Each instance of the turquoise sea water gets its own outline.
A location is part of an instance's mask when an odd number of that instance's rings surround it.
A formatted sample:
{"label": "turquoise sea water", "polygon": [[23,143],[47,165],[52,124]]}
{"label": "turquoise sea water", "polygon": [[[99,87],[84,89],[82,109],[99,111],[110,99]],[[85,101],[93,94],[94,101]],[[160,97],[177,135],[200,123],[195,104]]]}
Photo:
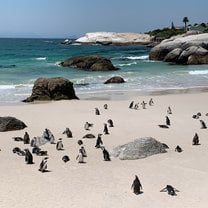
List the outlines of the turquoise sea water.
{"label": "turquoise sea water", "polygon": [[[168,89],[178,89],[198,87],[208,86],[208,65],[186,66],[171,65],[167,63],[148,60],[148,55],[150,49],[144,46],[105,46],[95,45],[91,46],[73,45],[63,45],[59,43],[64,40],[42,39],[0,39],[0,103],[11,103],[18,102],[31,94],[33,84],[36,79],[40,77],[52,77],[61,76],[69,79],[73,82],[77,94],[98,93],[110,91],[152,91]],[[63,68],[58,65],[64,59],[78,55],[101,55],[110,58],[114,65],[120,68],[120,70],[111,72],[90,72],[69,68]],[[121,76],[126,80],[125,84],[104,85],[103,82],[115,75]]]}

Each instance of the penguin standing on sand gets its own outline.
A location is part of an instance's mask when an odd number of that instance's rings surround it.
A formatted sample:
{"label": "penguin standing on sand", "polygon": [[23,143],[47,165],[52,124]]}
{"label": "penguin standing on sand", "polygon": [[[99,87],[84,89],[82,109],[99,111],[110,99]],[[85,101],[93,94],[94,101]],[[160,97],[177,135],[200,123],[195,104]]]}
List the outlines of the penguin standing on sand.
{"label": "penguin standing on sand", "polygon": [[76,158],[77,161],[78,159],[78,163],[84,163],[84,158],[82,152],[81,148],[80,150],[79,148],[79,152]]}
{"label": "penguin standing on sand", "polygon": [[175,149],[175,152],[181,153],[183,151],[181,147],[178,145],[177,145]]}
{"label": "penguin standing on sand", "polygon": [[25,162],[28,164],[33,164],[33,156],[31,152],[30,153],[29,149],[25,149]]}
{"label": "penguin standing on sand", "polygon": [[129,106],[130,109],[132,109],[134,105],[134,101],[132,101]]}
{"label": "penguin standing on sand", "polygon": [[47,171],[47,161],[48,157],[45,157],[41,162],[39,167],[39,171],[42,172],[42,173]]}
{"label": "penguin standing on sand", "polygon": [[146,109],[146,105],[147,103],[143,101],[142,102],[141,104],[143,109]]}
{"label": "penguin standing on sand", "polygon": [[87,154],[85,149],[83,145],[81,148],[82,149],[80,149],[83,157],[87,157]]}
{"label": "penguin standing on sand", "polygon": [[195,134],[192,141],[192,145],[199,145],[199,137],[197,133],[195,133]]}
{"label": "penguin standing on sand", "polygon": [[104,161],[111,161],[110,156],[108,151],[103,147],[102,149],[103,151],[103,155]]}
{"label": "penguin standing on sand", "polygon": [[60,138],[56,145],[56,148],[59,152],[59,150],[63,150],[64,147],[63,146],[62,139]]}
{"label": "penguin standing on sand", "polygon": [[152,97],[149,101],[149,106],[153,106],[154,104],[153,99]]}
{"label": "penguin standing on sand", "polygon": [[135,175],[135,178],[131,187],[132,190],[133,188],[133,192],[137,195],[141,193],[141,191],[140,191],[142,188],[142,186],[139,179],[137,175]]}
{"label": "penguin standing on sand", "polygon": [[172,111],[170,105],[167,110],[167,114],[172,114]]}
{"label": "penguin standing on sand", "polygon": [[103,106],[106,111],[108,109],[108,105],[107,104],[103,104],[105,105]]}
{"label": "penguin standing on sand", "polygon": [[201,129],[206,129],[207,127],[204,121],[202,120],[200,120],[201,125]]}
{"label": "penguin standing on sand", "polygon": [[108,128],[106,123],[105,125],[104,123],[104,131],[103,129],[104,134],[109,134]]}
{"label": "penguin standing on sand", "polygon": [[166,116],[166,125],[170,126],[170,120],[168,116]]}
{"label": "penguin standing on sand", "polygon": [[25,144],[30,144],[30,138],[28,133],[26,131],[23,138],[24,145]]}
{"label": "penguin standing on sand", "polygon": [[100,146],[103,145],[103,142],[101,138],[102,134],[98,134],[98,137],[97,138],[95,147],[98,148],[102,147]]}
{"label": "penguin standing on sand", "polygon": [[88,122],[86,122],[84,126],[85,131],[86,130],[91,130],[89,128],[90,126]]}
{"label": "penguin standing on sand", "polygon": [[96,115],[100,115],[100,112],[98,108],[95,108],[95,113]]}
{"label": "penguin standing on sand", "polygon": [[72,138],[73,137],[72,134],[71,130],[69,128],[65,128],[67,129],[62,133],[65,134],[66,134],[67,138]]}
{"label": "penguin standing on sand", "polygon": [[112,119],[110,119],[107,121],[109,125],[109,127],[114,127],[114,125]]}

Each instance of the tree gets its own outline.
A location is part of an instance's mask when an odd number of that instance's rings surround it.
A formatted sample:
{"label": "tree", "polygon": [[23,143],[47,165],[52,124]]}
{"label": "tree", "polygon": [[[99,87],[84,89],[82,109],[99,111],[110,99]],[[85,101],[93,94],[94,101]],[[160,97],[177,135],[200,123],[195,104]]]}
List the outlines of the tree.
{"label": "tree", "polygon": [[184,26],[184,30],[187,31],[187,24],[189,21],[188,17],[184,17],[183,20]]}
{"label": "tree", "polygon": [[176,29],[173,22],[171,24],[171,29],[174,30]]}

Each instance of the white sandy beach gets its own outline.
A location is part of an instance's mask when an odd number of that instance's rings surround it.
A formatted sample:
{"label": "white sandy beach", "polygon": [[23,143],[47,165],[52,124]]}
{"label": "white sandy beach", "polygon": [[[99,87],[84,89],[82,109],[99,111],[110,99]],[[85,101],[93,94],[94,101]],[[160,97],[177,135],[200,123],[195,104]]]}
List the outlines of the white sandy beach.
{"label": "white sandy beach", "polygon": [[[208,122],[208,117],[204,115],[208,112],[208,93],[199,93],[195,94],[184,94],[153,96],[154,106],[149,106],[145,109],[134,110],[127,107],[132,100],[139,102],[143,100],[148,102],[151,97],[147,96],[134,97],[127,100],[84,100],[62,101],[12,106],[0,106],[0,116],[13,116],[23,121],[28,127],[22,131],[0,132],[0,171],[1,175],[0,208],[21,208],[25,207],[36,208],[55,208],[78,208],[82,207],[87,208],[136,208],[140,207],[151,208],[203,208],[207,208],[208,170],[207,160],[208,156],[208,129],[200,129],[200,120],[192,119],[192,115],[201,112],[203,121]],[[102,139],[107,150],[110,151],[114,147],[145,136],[150,136],[170,146],[166,153],[138,160],[124,161],[114,158],[109,162],[103,161],[102,150],[94,148],[96,139],[87,139],[83,140],[88,156],[85,164],[78,164],[75,159],[79,148],[77,140],[82,138],[86,133],[92,133],[96,135],[103,132],[103,124],[109,119],[113,119],[115,127],[109,129],[111,135],[103,135]],[[24,158],[12,153],[12,149],[17,146],[21,148],[31,147],[20,142],[15,142],[11,137],[18,136],[23,136],[25,131],[29,132],[30,137],[41,136],[46,127],[50,129],[57,140],[62,137],[65,151],[57,151],[54,144],[46,144],[40,148],[49,152],[48,169],[52,172],[42,173],[38,171],[42,157],[34,156],[35,165],[25,165]],[[136,174],[143,185],[143,194],[135,195],[130,188]],[[168,105],[172,108],[173,114],[169,116],[171,123],[170,129],[159,128],[157,124],[164,124]],[[159,191],[168,184],[172,185],[180,191],[176,197]],[[192,140],[195,133],[199,133],[200,145],[192,147]],[[73,133],[73,138],[67,138],[62,133],[68,126]],[[88,132],[83,128],[86,121],[94,123],[94,127]],[[63,155],[69,155],[71,161],[65,164],[61,159]],[[178,144],[184,150],[181,154],[173,151]],[[101,115],[95,115],[95,106],[100,109]],[[103,110],[104,103],[108,104],[109,110]]]}

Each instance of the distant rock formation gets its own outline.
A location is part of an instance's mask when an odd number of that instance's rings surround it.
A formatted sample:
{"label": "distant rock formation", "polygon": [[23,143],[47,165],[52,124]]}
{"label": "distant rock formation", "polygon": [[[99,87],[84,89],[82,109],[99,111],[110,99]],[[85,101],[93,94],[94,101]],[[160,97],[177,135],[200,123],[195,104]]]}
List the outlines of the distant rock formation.
{"label": "distant rock formation", "polygon": [[104,84],[108,84],[117,83],[125,83],[125,81],[122,77],[116,76],[113,77],[104,82]]}
{"label": "distant rock formation", "polygon": [[119,146],[115,148],[111,151],[111,155],[115,157],[119,157],[119,159],[124,160],[132,160],[145,158],[152,155],[162,153],[166,153],[167,145],[164,144],[159,142],[155,139],[151,137],[144,137],[146,138],[142,138],[136,139],[132,142]]}
{"label": "distant rock formation", "polygon": [[23,122],[19,120],[14,117],[0,117],[0,132],[11,131],[15,130],[19,130],[23,129],[27,127],[24,122]]}
{"label": "distant rock formation", "polygon": [[151,36],[147,34],[131,33],[125,33],[107,32],[95,32],[93,33],[86,33],[84,37],[81,37],[75,41],[76,43],[87,44],[94,44],[111,45],[109,44],[117,45],[121,45],[140,44],[148,44],[152,42],[152,38]]}
{"label": "distant rock formation", "polygon": [[61,66],[66,67],[70,67],[82,69],[90,71],[107,71],[118,70],[118,68],[115,68],[109,59],[99,56],[79,56],[77,57],[73,57],[66,60],[60,63]]}
{"label": "distant rock formation", "polygon": [[173,62],[177,64],[208,64],[208,33],[203,33],[205,34],[190,35],[186,36],[188,35],[176,36],[171,38],[163,41],[152,49],[150,52],[149,58],[153,60],[160,60],[168,62]]}
{"label": "distant rock formation", "polygon": [[75,94],[74,88],[73,87],[73,83],[66,79],[59,77],[55,77],[57,78],[40,78],[35,81],[32,92],[32,95],[23,101],[24,102],[42,101],[53,100],[57,100],[68,99],[66,100],[74,99],[78,99],[78,98]]}

